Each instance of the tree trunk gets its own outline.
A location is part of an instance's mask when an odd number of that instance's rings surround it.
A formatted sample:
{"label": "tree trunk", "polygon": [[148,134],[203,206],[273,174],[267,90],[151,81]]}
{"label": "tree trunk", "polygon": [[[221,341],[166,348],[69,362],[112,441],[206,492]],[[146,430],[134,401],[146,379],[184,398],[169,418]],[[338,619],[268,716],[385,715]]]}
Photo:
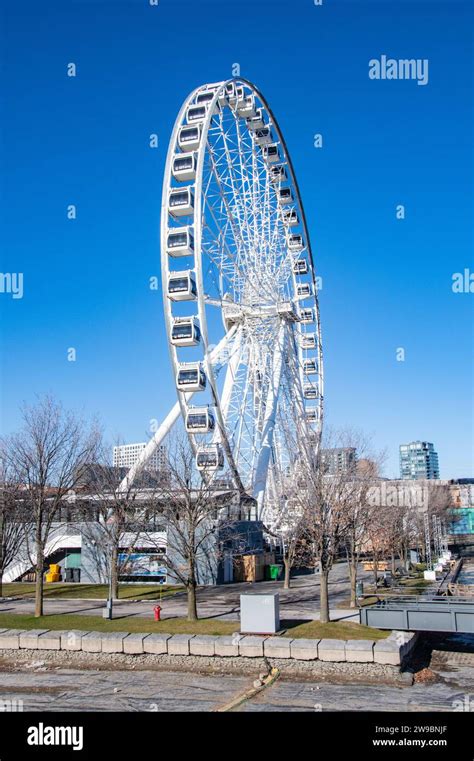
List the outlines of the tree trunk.
{"label": "tree trunk", "polygon": [[322,567],[321,563],[320,578],[320,623],[328,623],[330,620],[329,609],[329,605],[328,582],[329,573],[328,569]]}
{"label": "tree trunk", "polygon": [[350,608],[357,608],[357,596],[356,592],[357,580],[357,560],[355,555],[351,552],[349,559],[350,590]]}
{"label": "tree trunk", "polygon": [[396,570],[395,561],[395,553],[392,549],[391,556],[391,569],[392,575],[394,578]]}
{"label": "tree trunk", "polygon": [[43,577],[44,555],[44,550],[41,542],[38,542],[36,549],[36,572],[35,595],[35,617],[39,617],[43,616]]}
{"label": "tree trunk", "polygon": [[283,588],[285,589],[289,589],[290,587],[290,579],[291,565],[290,561],[288,557],[284,557],[284,560],[283,558],[285,572],[284,573],[284,583]]}
{"label": "tree trunk", "polygon": [[374,555],[373,565],[374,583],[375,590],[377,590],[378,572],[378,558]]}
{"label": "tree trunk", "polygon": [[111,574],[111,589],[112,599],[117,600],[119,597],[118,566],[118,552],[116,544],[112,549],[111,560],[111,567],[109,571]]}
{"label": "tree trunk", "polygon": [[197,608],[196,585],[195,581],[193,581],[187,585],[187,609],[188,613],[187,620],[190,621],[194,621],[198,620]]}

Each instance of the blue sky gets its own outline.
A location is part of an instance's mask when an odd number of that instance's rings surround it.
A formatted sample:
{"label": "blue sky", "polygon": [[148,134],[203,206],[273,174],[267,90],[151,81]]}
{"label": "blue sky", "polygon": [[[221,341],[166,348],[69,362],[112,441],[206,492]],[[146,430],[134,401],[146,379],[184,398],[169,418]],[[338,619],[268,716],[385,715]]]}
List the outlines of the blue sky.
{"label": "blue sky", "polygon": [[[163,417],[176,399],[163,326],[161,292],[149,291],[149,277],[159,274],[158,230],[162,175],[169,136],[180,104],[194,86],[231,77],[233,63],[262,90],[278,119],[293,160],[308,220],[317,270],[322,277],[321,312],[325,358],[326,419],[332,426],[355,425],[373,435],[375,446],[388,449],[387,476],[398,476],[398,444],[417,439],[433,441],[439,453],[442,478],[473,476],[473,293],[452,293],[452,274],[474,266],[472,255],[473,167],[472,3],[466,2],[342,2],[325,0],[320,8],[310,0],[215,2],[162,1],[154,8],[145,0],[4,2],[1,7],[3,116],[2,153],[1,272],[24,272],[24,298],[0,293],[2,369],[2,432],[18,426],[18,404],[48,390],[87,415],[99,414],[111,438],[119,435],[127,442],[147,439],[150,419]],[[369,80],[368,61],[381,56],[429,59],[429,82]],[[67,204],[77,204],[77,220],[66,219]],[[65,76],[68,62],[78,65],[75,79]],[[406,219],[396,220],[396,204],[405,204]],[[148,144],[150,132],[160,135],[156,151]],[[323,148],[313,148],[313,134],[323,134]],[[405,362],[396,362],[396,348],[405,348]],[[67,348],[76,348],[76,362],[67,361]]]}

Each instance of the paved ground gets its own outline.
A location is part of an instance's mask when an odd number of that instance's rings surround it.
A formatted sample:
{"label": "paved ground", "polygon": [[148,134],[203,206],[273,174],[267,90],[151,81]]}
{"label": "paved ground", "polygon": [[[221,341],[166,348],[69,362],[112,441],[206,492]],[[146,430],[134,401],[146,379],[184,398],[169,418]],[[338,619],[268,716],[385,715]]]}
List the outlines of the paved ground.
{"label": "paved ground", "polygon": [[57,670],[41,672],[35,671],[11,673],[1,673],[0,699],[21,700],[25,711],[209,711],[228,702],[236,695],[251,688],[254,677],[242,676],[205,675],[190,673],[143,671],[94,671],[62,668]]}
{"label": "paved ground", "polygon": [[[278,591],[280,595],[280,619],[296,619],[319,620],[319,578],[317,574],[296,577],[292,582],[291,590],[283,590],[283,582],[260,582],[255,584],[245,583],[205,588],[198,590],[198,604],[200,617],[213,617],[238,621],[239,601],[240,594],[251,591],[261,593]],[[347,563],[337,563],[331,572],[329,584],[333,620],[339,618],[358,620],[358,613],[348,609],[338,609],[337,606],[349,599],[349,584]],[[46,598],[44,604],[45,613],[77,613],[89,615],[99,612],[104,606],[104,601],[64,600],[51,600]],[[114,610],[117,616],[152,616],[153,603],[149,601],[143,602],[117,601],[114,605]],[[186,616],[186,595],[179,594],[175,597],[163,600],[162,618]],[[0,602],[0,612],[23,613],[32,613],[34,609],[34,599],[21,599]],[[361,580],[371,580],[372,574],[360,571]]]}

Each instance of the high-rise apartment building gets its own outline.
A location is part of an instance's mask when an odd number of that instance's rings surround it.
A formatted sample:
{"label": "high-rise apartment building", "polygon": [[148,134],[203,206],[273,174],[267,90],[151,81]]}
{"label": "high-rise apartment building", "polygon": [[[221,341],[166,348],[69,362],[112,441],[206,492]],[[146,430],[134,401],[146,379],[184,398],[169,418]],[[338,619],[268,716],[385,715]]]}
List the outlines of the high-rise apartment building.
{"label": "high-rise apartment building", "polygon": [[[113,465],[116,467],[123,467],[130,468],[136,463],[147,443],[135,443],[133,444],[127,444],[113,447]],[[154,453],[148,461],[146,468],[149,470],[162,471],[166,470],[167,464],[166,450],[164,446],[160,446]]]}
{"label": "high-rise apartment building", "polygon": [[439,470],[438,455],[432,443],[421,441],[416,441],[406,444],[400,445],[400,474],[402,479],[439,479]]}
{"label": "high-rise apartment building", "polygon": [[356,449],[353,447],[343,447],[339,448],[321,449],[321,459],[323,471],[326,475],[335,475],[350,472],[355,469],[356,463]]}

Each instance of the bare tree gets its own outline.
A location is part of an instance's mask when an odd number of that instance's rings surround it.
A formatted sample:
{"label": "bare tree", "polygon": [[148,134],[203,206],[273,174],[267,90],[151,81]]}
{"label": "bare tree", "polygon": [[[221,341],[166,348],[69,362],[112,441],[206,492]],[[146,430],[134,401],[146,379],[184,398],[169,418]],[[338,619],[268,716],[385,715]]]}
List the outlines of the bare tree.
{"label": "bare tree", "polygon": [[301,457],[299,467],[303,485],[297,492],[297,499],[299,503],[304,530],[304,539],[308,565],[315,567],[319,562],[320,576],[320,622],[325,623],[330,621],[329,594],[329,575],[344,538],[347,524],[347,508],[350,497],[350,472],[344,470],[333,474],[324,473],[320,459],[314,463],[310,457]]}
{"label": "bare tree", "polygon": [[43,396],[32,406],[25,405],[21,410],[23,425],[20,431],[3,439],[2,443],[7,462],[22,490],[23,505],[30,512],[34,530],[35,556],[33,560],[36,571],[35,617],[43,616],[43,576],[46,550],[54,521],[58,519],[60,509],[69,491],[75,489],[83,465],[94,460],[99,435],[96,424],[87,427],[71,412],[65,411],[61,404],[49,396]]}
{"label": "bare tree", "polygon": [[345,502],[344,531],[344,542],[348,563],[350,582],[350,607],[357,607],[357,584],[359,563],[361,554],[368,549],[370,528],[377,519],[374,508],[370,499],[370,491],[379,475],[385,458],[385,452],[372,453],[369,438],[361,431],[354,429],[344,429],[339,435],[339,445],[346,448],[353,448],[357,454],[357,459],[346,483],[347,498]]}
{"label": "bare tree", "polygon": [[158,485],[157,478],[144,469],[133,483],[123,489],[122,482],[127,469],[114,467],[111,460],[112,447],[101,439],[96,452],[96,462],[84,465],[81,475],[81,490],[87,492],[81,512],[83,520],[82,533],[90,555],[94,560],[99,578],[109,581],[112,599],[119,599],[119,579],[135,546],[140,533],[143,527],[140,522],[143,511],[137,498],[141,487],[146,486],[151,493],[148,498],[153,498],[153,491]]}
{"label": "bare tree", "polygon": [[6,570],[17,557],[20,549],[25,541],[28,522],[28,515],[23,505],[18,483],[15,479],[6,457],[4,447],[0,447],[0,598],[3,594],[3,577]]}
{"label": "bare tree", "polygon": [[[166,548],[163,560],[172,576],[185,587],[187,594],[187,612],[188,620],[198,619],[197,602],[197,588],[199,583],[215,579],[216,567],[223,558],[227,548],[232,555],[242,541],[246,546],[246,538],[235,529],[240,516],[235,491],[228,487],[218,488],[215,482],[196,471],[194,456],[187,439],[178,435],[170,441],[168,452],[168,480],[154,497],[146,519],[154,518],[167,534]],[[149,535],[150,543],[155,541],[152,531]]]}

